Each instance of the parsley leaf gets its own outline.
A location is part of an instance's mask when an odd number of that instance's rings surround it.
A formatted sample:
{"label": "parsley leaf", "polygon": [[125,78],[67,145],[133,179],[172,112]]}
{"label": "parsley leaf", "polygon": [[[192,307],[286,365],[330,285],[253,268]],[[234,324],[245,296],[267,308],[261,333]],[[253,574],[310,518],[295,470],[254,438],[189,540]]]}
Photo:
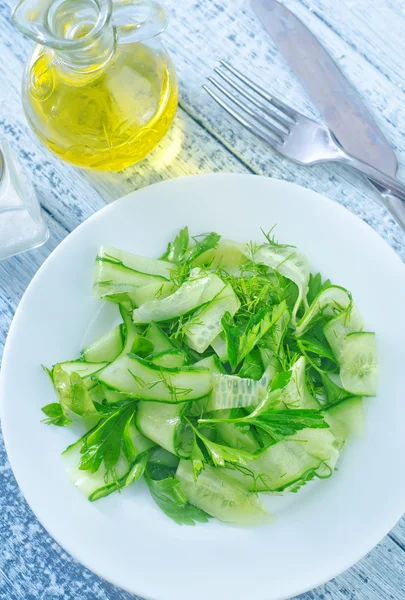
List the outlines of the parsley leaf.
{"label": "parsley leaf", "polygon": [[173,242],[169,243],[167,255],[164,257],[171,262],[180,263],[183,261],[189,246],[189,236],[188,227],[184,227],[178,234]]}
{"label": "parsley leaf", "polygon": [[221,236],[214,232],[196,237],[192,238],[194,245],[190,247],[190,239],[188,227],[184,227],[179,233],[174,240],[175,241],[169,243],[167,252],[161,257],[179,265],[184,265],[186,264],[190,266],[193,261],[208,250],[216,248]]}
{"label": "parsley leaf", "polygon": [[322,414],[318,410],[304,409],[286,409],[282,410],[277,410],[267,411],[249,420],[249,423],[269,434],[274,440],[279,441],[284,438],[294,435],[297,431],[307,428],[329,428],[328,424],[324,419]]}
{"label": "parsley leaf", "polygon": [[275,375],[271,382],[270,390],[271,392],[285,388],[290,381],[292,376],[292,372],[293,371],[289,370],[287,371],[283,371]]}
{"label": "parsley leaf", "polygon": [[52,403],[40,408],[48,418],[42,420],[42,422],[49,425],[61,426],[65,426],[71,424],[71,420],[63,414],[62,406],[58,403]]}
{"label": "parsley leaf", "polygon": [[93,402],[81,376],[77,372],[67,373],[60,365],[56,365],[51,372],[47,370],[59,397],[60,404],[54,403],[48,405],[42,408],[43,412],[47,415],[48,419],[44,419],[45,424],[52,424],[58,426],[64,426],[69,425],[72,421],[70,417],[72,412],[83,418],[100,416]]}
{"label": "parsley leaf", "polygon": [[269,410],[258,413],[253,413],[237,419],[200,419],[199,423],[224,423],[247,424],[252,425],[270,435],[274,441],[279,441],[284,438],[288,437],[300,430],[307,428],[329,428],[328,424],[324,419],[323,415],[319,410],[305,409],[283,409],[281,410]]}
{"label": "parsley leaf", "polygon": [[196,481],[200,473],[204,468],[205,464],[205,457],[198,444],[196,435],[194,437],[191,454],[192,468],[194,481]]}
{"label": "parsley leaf", "polygon": [[228,361],[233,371],[235,370],[238,364],[241,335],[240,329],[236,325],[230,313],[226,312],[221,321],[222,326],[225,333],[227,352]]}
{"label": "parsley leaf", "polygon": [[180,286],[189,276],[195,260],[201,255],[207,251],[216,248],[221,236],[213,232],[192,238],[194,245],[190,247],[190,240],[188,228],[182,229],[173,242],[169,243],[167,251],[162,257],[176,264],[178,268],[171,272],[171,280],[176,286]]}
{"label": "parsley leaf", "polygon": [[240,377],[253,379],[256,380],[260,380],[263,375],[264,370],[263,363],[260,353],[259,349],[254,349],[246,356],[240,369],[238,374]]}
{"label": "parsley leaf", "polygon": [[286,310],[286,304],[284,300],[283,302],[272,308],[266,306],[262,308],[255,314],[250,317],[242,333],[229,312],[226,312],[221,321],[222,326],[224,330],[227,347],[227,352],[228,360],[232,370],[235,371],[237,367],[241,362],[254,348],[262,338],[275,324],[282,316]]}
{"label": "parsley leaf", "polygon": [[83,445],[80,451],[82,455],[79,467],[82,470],[88,470],[92,473],[96,473],[103,461],[107,472],[113,471],[116,464],[120,456],[122,447],[122,440],[125,430],[135,414],[136,406],[134,402],[130,402],[121,406],[107,418],[101,420],[97,426],[85,437]]}

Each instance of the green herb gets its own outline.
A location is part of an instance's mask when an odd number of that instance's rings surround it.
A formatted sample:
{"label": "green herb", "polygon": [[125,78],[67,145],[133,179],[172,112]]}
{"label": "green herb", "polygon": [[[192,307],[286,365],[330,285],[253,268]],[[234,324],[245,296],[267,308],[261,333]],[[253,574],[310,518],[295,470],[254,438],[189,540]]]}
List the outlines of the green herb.
{"label": "green herb", "polygon": [[168,252],[166,257],[169,261],[180,264],[183,260],[187,252],[189,244],[189,235],[188,228],[186,227],[180,231],[173,242],[169,244]]}
{"label": "green herb", "polygon": [[194,243],[195,244],[190,246],[190,238],[187,226],[180,231],[173,242],[169,243],[167,252],[164,256],[167,260],[180,265],[186,264],[190,265],[194,260],[207,251],[216,248],[221,237],[221,236],[214,232],[197,236],[191,238]]}
{"label": "green herb", "polygon": [[307,428],[328,428],[329,426],[326,422],[321,412],[317,410],[301,409],[287,409],[285,410],[268,410],[255,415],[247,415],[243,417],[235,419],[200,419],[199,423],[203,424],[212,423],[240,423],[252,425],[270,435],[273,440],[279,441],[284,438],[289,437],[298,431]]}
{"label": "green herb", "polygon": [[250,352],[245,358],[241,367],[238,374],[240,377],[253,379],[256,380],[260,380],[263,375],[264,369],[259,349],[255,349]]}
{"label": "green herb", "polygon": [[275,376],[271,382],[270,387],[270,392],[277,391],[275,390],[280,390],[286,387],[290,381],[292,376],[292,372],[293,371],[289,370],[287,371],[283,371],[279,373]]}
{"label": "green herb", "polygon": [[104,419],[86,436],[80,452],[82,456],[80,462],[79,468],[82,470],[88,470],[93,474],[100,468],[102,461],[107,472],[114,473],[114,469],[119,459],[122,448],[122,440],[129,424],[133,418],[136,410],[134,402],[129,402],[115,410],[111,415]]}
{"label": "green herb", "polygon": [[276,227],[276,225],[273,225],[273,227],[267,233],[261,228],[262,233],[269,245],[276,247],[282,248],[286,248],[290,247],[291,248],[295,248],[295,246],[291,246],[286,244],[281,244],[275,241],[275,237],[273,233],[273,235],[271,235]]}
{"label": "green herb", "polygon": [[191,262],[209,250],[216,248],[220,240],[221,236],[214,232],[208,234],[204,234],[192,238],[195,243],[195,245],[190,248],[189,252],[188,261]]}
{"label": "green herb", "polygon": [[65,426],[69,425],[72,421],[64,415],[62,407],[59,403],[52,403],[45,406],[41,409],[47,417],[42,422],[48,425]]}
{"label": "green herb", "polygon": [[139,454],[135,459],[132,465],[130,470],[125,478],[125,487],[127,487],[136,481],[140,480],[144,474],[148,463],[149,456],[149,452],[147,450],[146,452]]}
{"label": "green herb", "polygon": [[56,365],[51,372],[48,372],[52,379],[55,388],[59,397],[60,404],[54,403],[45,406],[42,410],[49,417],[43,421],[47,424],[51,424],[59,426],[64,426],[68,425],[72,422],[71,417],[72,412],[81,417],[86,418],[99,416],[99,412],[93,402],[81,376],[77,372],[67,373],[60,365]]}
{"label": "green herb", "polygon": [[281,310],[279,306],[272,309],[268,307],[262,309],[256,314],[251,317],[247,323],[243,333],[235,323],[235,321],[227,311],[222,319],[221,323],[224,329],[227,346],[227,350],[228,360],[232,370],[235,371],[237,367],[241,362],[254,348],[265,334],[274,324],[280,317],[284,309],[285,304]]}
{"label": "green herb", "polygon": [[192,462],[193,476],[196,482],[200,473],[204,468],[206,461],[205,457],[198,444],[197,438],[196,434],[194,437],[191,454],[190,458]]}

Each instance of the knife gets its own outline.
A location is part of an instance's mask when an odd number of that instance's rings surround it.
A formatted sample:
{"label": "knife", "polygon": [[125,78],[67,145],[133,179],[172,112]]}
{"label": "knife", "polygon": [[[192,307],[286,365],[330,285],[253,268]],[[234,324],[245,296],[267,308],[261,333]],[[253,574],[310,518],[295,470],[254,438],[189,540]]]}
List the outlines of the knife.
{"label": "knife", "polygon": [[[395,177],[397,169],[396,157],[389,143],[377,125],[355,89],[344,76],[328,53],[302,21],[276,0],[251,0],[252,9],[259,18],[265,29],[270,35],[292,70],[303,85],[312,101],[340,143],[346,151],[388,175]],[[405,231],[405,204],[386,188],[372,184],[380,193],[386,206]]]}

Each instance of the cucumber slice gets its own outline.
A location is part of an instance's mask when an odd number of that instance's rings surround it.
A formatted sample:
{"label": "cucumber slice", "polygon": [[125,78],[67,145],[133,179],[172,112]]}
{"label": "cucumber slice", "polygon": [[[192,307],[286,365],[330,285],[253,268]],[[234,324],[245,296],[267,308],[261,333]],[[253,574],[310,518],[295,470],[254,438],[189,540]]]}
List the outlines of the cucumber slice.
{"label": "cucumber slice", "polygon": [[334,317],[347,309],[351,303],[351,298],[349,292],[345,289],[339,286],[329,286],[320,292],[297,325],[296,330],[296,336],[299,337],[308,329],[313,322],[321,316],[325,316]]}
{"label": "cucumber slice", "polygon": [[100,387],[103,387],[104,393],[105,398],[108,404],[115,404],[127,398],[128,397],[127,395],[103,386]]}
{"label": "cucumber slice", "polygon": [[160,353],[170,351],[176,348],[168,336],[162,330],[157,323],[151,322],[144,335],[154,346],[154,353]]}
{"label": "cucumber slice", "polygon": [[133,355],[126,355],[117,359],[99,373],[98,378],[103,385],[131,397],[148,400],[172,403],[185,402],[203,397],[211,391],[212,387],[211,375],[208,369],[188,367],[169,369],[161,367]]}
{"label": "cucumber slice", "polygon": [[92,387],[88,389],[91,399],[94,403],[103,403],[106,398],[105,397],[104,388],[96,381]]}
{"label": "cucumber slice", "polygon": [[82,351],[82,356],[86,362],[104,362],[102,361],[110,362],[114,360],[122,350],[123,342],[122,328],[120,324],[119,326],[96,340]]}
{"label": "cucumber slice", "polygon": [[107,296],[120,295],[133,291],[140,287],[152,284],[159,284],[160,286],[168,280],[166,278],[143,273],[129,269],[117,263],[110,262],[103,258],[97,257],[96,262],[93,287],[93,295],[99,298],[103,298]]}
{"label": "cucumber slice", "polygon": [[[259,450],[260,446],[256,438],[253,434],[250,427],[246,427],[246,430],[242,430],[233,423],[216,423],[216,430],[226,445],[252,453]],[[225,410],[216,414],[216,417],[223,419],[232,418],[232,410]]]}
{"label": "cucumber slice", "polygon": [[265,373],[269,381],[270,382],[279,371],[280,373],[281,367],[280,362],[273,352],[267,348],[260,348],[260,353],[262,360],[263,364],[265,367]]}
{"label": "cucumber slice", "polygon": [[246,246],[245,254],[251,260],[256,263],[264,265],[279,273],[296,284],[298,289],[298,297],[292,312],[292,321],[295,322],[298,309],[303,301],[306,303],[306,296],[308,292],[308,286],[310,274],[309,265],[305,256],[292,246],[264,244],[253,252]]}
{"label": "cucumber slice", "polygon": [[131,352],[133,346],[135,341],[138,337],[142,337],[140,329],[133,323],[131,311],[130,307],[126,304],[120,304],[119,307],[120,313],[123,320],[123,326],[122,330],[124,335],[124,341],[121,352],[116,358],[117,359]]}
{"label": "cucumber slice", "polygon": [[[82,439],[70,446],[63,452],[62,456],[67,474],[77,489],[85,495],[89,499],[97,492],[106,492],[101,495],[107,495],[117,489],[117,486],[106,484],[105,478],[106,474],[106,470],[102,464],[96,473],[80,470],[79,465],[81,458],[80,450],[84,441]],[[130,470],[130,464],[125,457],[121,455],[115,467],[116,475],[118,480],[124,477]]]}
{"label": "cucumber slice", "polygon": [[324,417],[326,421],[330,426],[330,430],[336,438],[338,448],[341,449],[348,439],[359,438],[363,435],[364,429],[364,414],[363,399],[360,397],[352,397],[331,408],[324,412]]}
{"label": "cucumber slice", "polygon": [[[225,372],[217,356],[213,355],[194,363],[193,367],[198,368],[203,367],[209,369],[211,374],[220,374]],[[189,403],[187,415],[191,417],[201,417],[208,409],[208,405],[210,401],[210,395],[207,396],[195,401]]]}
{"label": "cucumber slice", "polygon": [[203,367],[209,369],[213,373],[226,373],[221,363],[216,355],[212,355],[201,360],[196,362],[193,366],[197,368]]}
{"label": "cucumber slice", "polygon": [[166,321],[187,314],[211,301],[223,288],[225,285],[219,277],[214,274],[207,274],[196,268],[192,270],[190,277],[186,282],[182,284],[178,290],[163,300],[156,300],[147,302],[139,308],[134,310],[133,315],[133,319],[135,323],[146,324],[153,321],[158,322]]}
{"label": "cucumber slice", "polygon": [[227,346],[224,333],[221,333],[212,341],[211,346],[217,355],[220,361],[224,363],[228,361]]}
{"label": "cucumber slice", "polygon": [[243,254],[244,244],[239,244],[231,240],[221,239],[216,247],[205,252],[198,257],[193,263],[197,266],[220,267],[228,272],[239,276],[239,268],[247,260]]}
{"label": "cucumber slice", "polygon": [[245,487],[226,473],[225,469],[213,468],[207,464],[195,483],[194,481],[191,461],[181,460],[176,473],[181,488],[190,503],[222,521],[236,524],[250,524],[263,522],[267,519],[267,515],[262,505],[255,494],[250,493]]}
{"label": "cucumber slice", "polygon": [[97,373],[107,366],[108,362],[101,362],[91,363],[80,360],[74,361],[67,361],[54,365],[52,371],[52,377],[55,367],[59,366],[69,375],[74,372],[81,376],[85,384],[88,389],[92,388],[95,385],[96,381],[94,378]]}
{"label": "cucumber slice", "polygon": [[328,342],[339,364],[341,357],[341,353],[344,339],[348,334],[362,331],[364,326],[363,319],[359,311],[354,305],[350,305],[349,308],[330,321],[324,326],[323,331]]}
{"label": "cucumber slice", "polygon": [[185,404],[170,404],[140,401],[139,403],[136,415],[136,423],[139,430],[147,437],[166,450],[181,458],[185,458],[190,457],[193,439],[193,433],[190,427],[182,421],[182,416],[187,407]]}
{"label": "cucumber slice", "polygon": [[267,381],[248,379],[250,378],[242,378],[238,376],[223,374],[213,374],[213,387],[210,399],[207,407],[207,411],[212,411],[236,408],[257,406],[264,398],[267,392]]}
{"label": "cucumber slice", "polygon": [[227,311],[233,316],[240,307],[240,303],[230,284],[228,284],[205,307],[193,315],[185,326],[186,335],[185,340],[191,348],[200,353],[204,352],[222,330],[221,319]]}
{"label": "cucumber slice", "polygon": [[88,499],[92,501],[108,495],[116,490],[123,485],[125,485],[125,480],[130,472],[135,460],[155,445],[154,443],[147,439],[136,429],[135,425],[131,424],[130,429],[131,438],[136,448],[137,454],[133,461],[129,462],[122,452],[115,467],[116,481],[110,483],[106,482],[106,471],[103,462],[96,473],[79,469],[79,464],[82,456],[80,451],[86,436],[84,436],[75,443],[69,446],[62,454],[62,458],[64,462],[67,474],[74,484]]}
{"label": "cucumber slice", "polygon": [[350,334],[346,336],[343,342],[341,353],[340,364],[341,367],[340,374],[342,385],[345,390],[359,396],[375,396],[377,391],[377,354],[375,334],[371,332],[360,332]]}
{"label": "cucumber slice", "polygon": [[151,450],[148,463],[153,465],[157,465],[170,468],[176,470],[179,463],[179,459],[170,452],[158,446],[157,446]]}
{"label": "cucumber slice", "polygon": [[97,258],[106,260],[114,264],[117,264],[134,271],[149,275],[158,276],[170,280],[171,275],[171,271],[175,269],[175,265],[167,261],[149,258],[133,254],[116,248],[111,246],[101,246],[99,250]]}
{"label": "cucumber slice", "polygon": [[[124,342],[121,351],[115,359],[115,360],[110,363],[105,363],[103,369],[99,370],[98,375],[101,376],[101,372],[110,364],[114,364],[129,353],[130,353],[135,342],[139,338],[143,338],[140,334],[140,329],[133,323],[130,311],[130,306],[126,303],[121,303],[119,306],[120,313],[123,319],[122,330],[124,338]],[[117,390],[112,390],[107,386],[103,386],[106,399],[109,404],[113,404],[128,397],[128,395]],[[101,382],[101,378],[96,380]]]}
{"label": "cucumber slice", "polygon": [[233,475],[244,485],[255,491],[288,491],[312,470],[320,476],[325,476],[335,467],[339,454],[333,434],[327,429],[305,429],[296,433],[287,440],[283,440],[271,446],[261,454],[253,461],[248,461],[247,466],[253,474],[254,478],[248,475],[243,475],[233,471]]}
{"label": "cucumber slice", "polygon": [[146,302],[154,300],[160,300],[167,297],[176,290],[176,286],[172,282],[168,281],[166,282],[159,281],[135,288],[132,291],[128,292],[128,296],[132,303],[137,307],[139,307]]}
{"label": "cucumber slice", "polygon": [[167,368],[173,368],[180,367],[184,366],[187,362],[187,358],[185,354],[182,350],[178,349],[173,349],[171,350],[162,352],[158,354],[154,354],[149,357],[149,359],[153,364],[161,366]]}

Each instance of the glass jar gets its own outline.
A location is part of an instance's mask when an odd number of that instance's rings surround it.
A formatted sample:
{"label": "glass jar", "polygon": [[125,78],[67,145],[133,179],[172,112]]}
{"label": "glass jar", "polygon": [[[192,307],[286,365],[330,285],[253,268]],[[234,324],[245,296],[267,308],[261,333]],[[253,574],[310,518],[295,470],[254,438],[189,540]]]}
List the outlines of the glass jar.
{"label": "glass jar", "polygon": [[31,180],[27,172],[23,171],[15,154],[7,140],[0,136],[0,260],[39,246],[46,242],[49,232],[43,219],[40,206]]}
{"label": "glass jar", "polygon": [[160,5],[148,0],[21,0],[13,12],[13,21],[19,29],[38,43],[25,72],[22,91],[23,103],[29,123],[40,140],[58,157],[78,166],[104,170],[119,171],[144,158],[161,139],[170,126],[177,108],[177,83],[174,68],[158,37],[167,25],[166,13]]}

